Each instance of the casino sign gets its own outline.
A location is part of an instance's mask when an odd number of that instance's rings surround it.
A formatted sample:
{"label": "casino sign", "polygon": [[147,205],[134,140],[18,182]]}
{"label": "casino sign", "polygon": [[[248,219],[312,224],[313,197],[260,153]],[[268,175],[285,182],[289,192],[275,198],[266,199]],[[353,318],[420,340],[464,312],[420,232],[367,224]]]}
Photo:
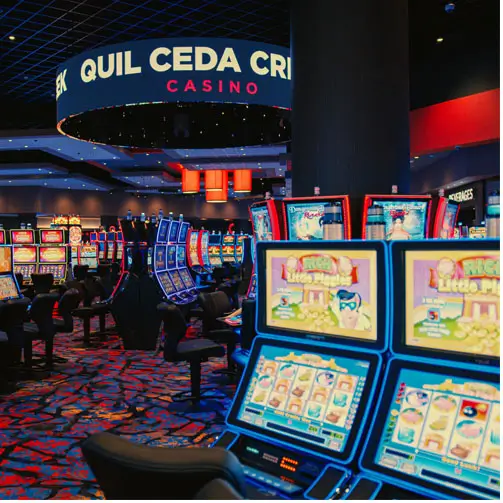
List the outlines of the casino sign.
{"label": "casino sign", "polygon": [[112,145],[160,148],[195,148],[266,144],[282,142],[290,140],[291,61],[289,49],[268,44],[228,39],[194,38],[165,38],[122,43],[88,51],[72,58],[58,68],[56,79],[57,118],[59,132],[79,139]]}

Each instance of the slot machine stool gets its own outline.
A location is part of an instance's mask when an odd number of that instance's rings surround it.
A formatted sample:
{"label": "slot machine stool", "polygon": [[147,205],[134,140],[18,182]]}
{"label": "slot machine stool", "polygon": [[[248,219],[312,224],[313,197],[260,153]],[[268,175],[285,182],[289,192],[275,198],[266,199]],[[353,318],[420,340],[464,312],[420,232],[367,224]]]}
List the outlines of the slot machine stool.
{"label": "slot machine stool", "polygon": [[221,448],[198,448],[194,449],[153,447],[135,444],[118,436],[107,433],[92,434],[83,444],[81,448],[85,459],[89,465],[107,499],[147,500],[228,499],[242,499],[245,492],[245,478],[241,464],[235,455]]}
{"label": "slot machine stool", "polygon": [[219,409],[219,404],[200,403],[202,398],[218,398],[224,396],[213,394],[209,396],[204,393],[213,392],[217,389],[213,387],[201,389],[201,364],[211,358],[225,356],[225,349],[211,340],[203,338],[192,339],[183,341],[187,331],[187,327],[184,316],[177,306],[165,303],[161,303],[156,307],[162,317],[165,336],[164,347],[164,359],[169,362],[188,362],[190,367],[191,390],[172,394],[173,403],[170,408],[178,410],[185,408],[178,403],[190,401],[197,411]]}

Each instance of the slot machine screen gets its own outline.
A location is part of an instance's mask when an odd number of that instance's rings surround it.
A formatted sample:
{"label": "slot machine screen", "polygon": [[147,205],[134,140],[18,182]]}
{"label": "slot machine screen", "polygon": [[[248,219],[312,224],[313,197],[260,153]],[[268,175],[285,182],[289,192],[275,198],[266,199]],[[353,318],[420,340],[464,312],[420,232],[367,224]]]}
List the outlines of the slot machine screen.
{"label": "slot machine screen", "polygon": [[187,236],[190,226],[189,222],[184,222],[180,224],[180,229],[178,237],[178,242],[184,244],[185,244],[187,240]]}
{"label": "slot machine screen", "polygon": [[223,262],[235,262],[235,236],[231,234],[227,234],[223,235],[222,242],[222,258]]}
{"label": "slot machine screen", "polygon": [[190,261],[193,267],[202,265],[199,263],[198,250],[198,244],[199,232],[197,231],[192,231],[190,235],[189,244],[189,251]]}
{"label": "slot machine screen", "polygon": [[354,439],[358,433],[359,427],[375,369],[373,362],[376,357],[343,350],[335,350],[330,347],[261,339],[257,339],[238,393],[238,399],[234,401],[228,422],[268,436],[276,437],[290,444],[299,445],[318,452],[335,457],[343,457],[351,450]]}
{"label": "slot machine screen", "polygon": [[209,265],[210,263],[208,248],[209,237],[209,233],[207,232],[203,232],[201,239],[201,247],[203,263],[202,265]]}
{"label": "slot machine screen", "polygon": [[98,241],[98,234],[95,232],[91,232],[90,235],[90,241],[93,242]]}
{"label": "slot machine screen", "polygon": [[5,230],[1,229],[0,230],[0,245],[2,245],[6,244],[6,237]]}
{"label": "slot machine screen", "polygon": [[242,263],[244,258],[244,244],[247,237],[244,235],[240,235],[237,237],[236,244],[236,248],[235,252],[236,260],[238,263]]}
{"label": "slot machine screen", "polygon": [[39,252],[40,257],[39,259],[40,263],[62,263],[66,262],[66,247],[62,246],[56,247],[40,247]]}
{"label": "slot machine screen", "polygon": [[103,242],[105,242],[107,239],[107,234],[104,232],[99,232],[98,235],[98,241]]}
{"label": "slot machine screen", "polygon": [[166,269],[166,247],[165,245],[155,246],[155,270],[157,270],[161,271]]}
{"label": "slot machine screen", "polygon": [[115,241],[116,239],[116,233],[114,232],[108,232],[107,235],[107,241]]}
{"label": "slot machine screen", "polygon": [[172,221],[171,224],[171,228],[170,226],[168,241],[171,242],[177,242],[178,232],[179,232],[180,222],[178,221]]}
{"label": "slot machine screen", "polygon": [[97,242],[98,248],[98,253],[99,259],[105,259],[105,255],[106,243],[105,241],[99,241]]}
{"label": "slot machine screen", "polygon": [[0,246],[0,273],[5,273],[12,272],[12,248],[9,246]]}
{"label": "slot machine screen", "polygon": [[176,258],[177,249],[176,245],[168,245],[167,248],[167,259],[166,257],[167,263],[167,268],[170,269],[176,268]]}
{"label": "slot machine screen", "polygon": [[386,240],[390,241],[397,240],[418,240],[427,238],[428,211],[430,200],[420,200],[406,199],[402,200],[396,199],[375,199],[372,206],[383,206]]}
{"label": "slot machine screen", "polygon": [[171,280],[167,271],[165,271],[158,274],[157,277],[166,295],[170,295],[176,292],[176,290]]}
{"label": "slot machine screen", "polygon": [[272,224],[271,220],[267,206],[251,206],[250,209],[255,237],[256,241],[273,241]]}
{"label": "slot machine screen", "polygon": [[350,337],[356,339],[371,341],[377,341],[377,254],[376,250],[350,249],[300,249],[292,248],[265,249],[265,302],[266,328],[274,330],[286,330],[293,335],[317,333],[329,336]]}
{"label": "slot machine screen", "polygon": [[323,227],[322,223],[326,208],[332,205],[341,206],[341,201],[327,202],[322,202],[317,201],[313,202],[293,202],[285,203],[285,208],[289,241],[323,240]]}
{"label": "slot machine screen", "polygon": [[186,250],[185,246],[181,245],[179,245],[176,252],[177,254],[177,268],[181,268],[186,266]]}
{"label": "slot machine screen", "polygon": [[40,232],[41,244],[64,244],[64,231],[60,229],[55,230],[51,229],[52,230],[41,230]]}
{"label": "slot machine screen", "polygon": [[19,247],[13,247],[13,259],[14,263],[37,263],[37,247],[33,246],[21,246]]}
{"label": "slot machine screen", "polygon": [[459,207],[457,203],[448,202],[446,208],[443,218],[440,239],[447,239],[453,237],[456,226],[456,220]]}
{"label": "slot machine screen", "polygon": [[499,251],[484,250],[482,246],[479,250],[419,250],[406,250],[405,255],[405,345],[411,347],[432,349],[440,352],[461,353],[494,357],[500,357],[500,256]]}
{"label": "slot machine screen", "polygon": [[160,242],[165,242],[167,241],[167,237],[169,226],[170,220],[164,219],[162,219],[159,225],[158,230],[157,241]]}
{"label": "slot machine screen", "polygon": [[384,404],[383,414],[384,428],[378,443],[374,462],[385,471],[401,478],[405,476],[420,485],[432,484],[446,490],[467,490],[498,497],[500,482],[500,383],[474,379],[466,372],[464,376],[453,373],[431,373],[419,368],[401,368],[394,380],[394,393]]}
{"label": "slot machine screen", "polygon": [[0,275],[0,300],[3,301],[19,297],[19,295],[15,280],[13,276],[9,274],[10,275]]}
{"label": "slot machine screen", "polygon": [[182,291],[186,289],[182,279],[178,270],[174,270],[170,272],[171,278],[176,289],[176,291]]}
{"label": "slot machine screen", "polygon": [[38,269],[39,274],[44,274],[49,273],[53,275],[55,281],[60,281],[66,279],[66,264],[40,264]]}
{"label": "slot machine screen", "polygon": [[11,230],[11,236],[12,244],[35,244],[34,234],[34,230]]}
{"label": "slot machine screen", "polygon": [[187,289],[194,288],[195,286],[194,282],[187,268],[183,268],[179,270],[181,277]]}
{"label": "slot machine screen", "polygon": [[211,265],[217,267],[221,267],[222,263],[221,250],[221,235],[217,234],[210,234],[209,239],[208,252]]}
{"label": "slot machine screen", "polygon": [[80,249],[80,265],[88,265],[92,269],[96,269],[98,266],[97,251],[97,247],[94,243],[94,245],[82,245]]}

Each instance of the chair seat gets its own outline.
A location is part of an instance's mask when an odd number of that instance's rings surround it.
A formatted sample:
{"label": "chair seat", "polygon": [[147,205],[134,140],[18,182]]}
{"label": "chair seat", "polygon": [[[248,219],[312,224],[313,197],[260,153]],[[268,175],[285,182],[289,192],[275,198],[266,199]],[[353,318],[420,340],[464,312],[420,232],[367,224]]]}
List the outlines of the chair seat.
{"label": "chair seat", "polygon": [[194,339],[179,343],[177,349],[176,354],[179,360],[197,360],[206,359],[212,357],[220,357],[225,355],[225,349],[221,346],[208,339]]}
{"label": "chair seat", "polygon": [[67,325],[63,319],[54,318],[53,321],[54,328],[56,333],[69,333],[73,332],[73,330],[67,326]]}
{"label": "chair seat", "polygon": [[32,340],[42,339],[39,329],[36,323],[30,322],[25,322],[23,325],[23,332],[25,336]]}
{"label": "chair seat", "polygon": [[93,303],[92,302],[91,307],[93,310],[95,315],[104,314],[108,313],[110,310],[110,304],[106,303]]}

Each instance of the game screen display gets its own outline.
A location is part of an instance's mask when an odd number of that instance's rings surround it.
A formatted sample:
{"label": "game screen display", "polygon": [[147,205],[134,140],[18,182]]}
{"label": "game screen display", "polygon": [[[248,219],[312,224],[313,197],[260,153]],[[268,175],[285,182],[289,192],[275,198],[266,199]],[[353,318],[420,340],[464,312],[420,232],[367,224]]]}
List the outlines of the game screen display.
{"label": "game screen display", "polygon": [[98,241],[102,242],[106,242],[107,238],[107,234],[104,232],[99,232],[98,235]]}
{"label": "game screen display", "polygon": [[442,223],[442,227],[440,233],[440,239],[447,239],[452,237],[456,226],[456,218],[458,209],[458,205],[450,203],[448,203],[445,210],[444,217]]}
{"label": "game screen display", "polygon": [[14,298],[18,297],[19,295],[13,275],[0,275],[0,300],[3,301]]}
{"label": "game screen display", "polygon": [[14,263],[37,263],[37,248],[34,246],[27,247],[23,246],[24,247],[13,247],[13,259]]}
{"label": "game screen display", "polygon": [[12,248],[9,246],[0,246],[0,273],[12,272]]}
{"label": "game screen display", "polygon": [[317,251],[317,250],[276,249],[266,251],[266,320],[267,326],[301,332],[351,337],[368,340],[377,340],[377,253],[372,250]]}
{"label": "game screen display", "polygon": [[378,465],[447,487],[471,487],[499,492],[500,472],[500,385],[444,374],[428,373],[423,370],[401,369],[375,460]]}
{"label": "game screen display", "polygon": [[180,225],[181,224],[177,221],[171,221],[171,226],[169,230],[169,234],[168,241],[171,242],[177,242],[178,233]]}
{"label": "game screen display", "polygon": [[166,246],[160,245],[162,246],[156,246],[155,249],[155,269],[158,270],[165,270],[166,268]]}
{"label": "game screen display", "polygon": [[23,280],[26,281],[30,281],[31,277],[31,274],[35,274],[36,272],[36,264],[22,264],[18,265],[14,265],[14,272],[15,274],[20,273],[23,275]]}
{"label": "game screen display", "polygon": [[181,276],[182,280],[188,290],[189,289],[195,287],[192,277],[189,272],[186,268],[182,268],[179,272]]}
{"label": "game screen display", "polygon": [[386,240],[390,241],[397,240],[411,240],[426,239],[427,216],[429,201],[425,200],[394,200],[375,200],[373,205],[383,206]]}
{"label": "game screen display", "polygon": [[167,235],[170,221],[166,219],[162,219],[159,225],[157,239],[158,242],[166,242],[167,240]]}
{"label": "game screen display", "polygon": [[11,232],[11,236],[12,244],[32,244],[35,242],[34,237],[34,230],[15,230]]}
{"label": "game screen display", "polygon": [[97,242],[98,248],[98,255],[100,259],[104,259],[105,258],[105,254],[106,242],[104,241],[99,241]]}
{"label": "game screen display", "polygon": [[247,236],[243,235],[239,235],[237,238],[236,243],[236,247],[235,252],[236,262],[241,263],[243,262],[244,256],[244,243]]}
{"label": "game screen display", "polygon": [[209,265],[210,263],[208,248],[209,234],[208,232],[203,232],[202,236],[201,237],[201,249],[203,262],[204,263],[200,265]]}
{"label": "game screen display", "polygon": [[39,259],[41,263],[57,263],[66,262],[66,247],[59,246],[57,247],[40,247],[39,249],[40,259]]}
{"label": "game screen display", "polygon": [[256,207],[252,206],[250,210],[252,218],[253,228],[256,241],[273,241],[272,224],[271,220],[267,206],[260,206]]}
{"label": "game screen display", "polygon": [[182,279],[178,270],[174,270],[170,272],[171,279],[175,287],[176,291],[182,291],[186,289]]}
{"label": "game screen display", "polygon": [[223,235],[222,244],[222,258],[224,262],[235,262],[235,236],[230,234]]}
{"label": "game screen display", "polygon": [[369,362],[342,357],[335,357],[323,354],[310,353],[266,344],[262,347],[238,413],[237,419],[266,431],[271,431],[294,438],[337,452],[342,452],[346,445],[360,402],[369,368]]}
{"label": "game screen display", "polygon": [[158,274],[157,277],[165,293],[168,295],[175,293],[176,290],[169,276],[167,271],[165,271]]}
{"label": "game screen display", "polygon": [[5,231],[1,229],[0,230],[0,245],[2,245],[6,243],[6,238]]}
{"label": "game screen display", "polygon": [[187,240],[187,236],[190,226],[191,225],[187,222],[183,222],[180,227],[180,230],[178,238],[178,242],[185,244]]}
{"label": "game screen display", "polygon": [[176,257],[177,249],[176,245],[168,245],[167,248],[167,255],[166,260],[167,264],[166,264],[168,269],[172,269],[176,267]]}
{"label": "game screen display", "polygon": [[115,241],[116,239],[116,233],[114,232],[108,232],[107,235],[107,241]]}
{"label": "game screen display", "polygon": [[115,249],[114,242],[110,242],[109,240],[107,248],[107,259],[111,261],[113,260],[114,256]]}
{"label": "game screen display", "polygon": [[406,345],[410,346],[477,355],[500,356],[500,256],[496,251],[478,251],[425,251],[405,251],[406,279],[405,333]]}
{"label": "game screen display", "polygon": [[66,275],[66,264],[40,264],[38,272],[40,274],[52,274],[55,280],[61,280],[65,279]]}
{"label": "game screen display", "polygon": [[63,230],[40,230],[41,244],[50,244],[54,243],[56,244],[60,244],[64,243],[64,234]]}
{"label": "game screen display", "polygon": [[192,231],[190,235],[189,246],[189,253],[190,261],[192,265],[192,267],[196,267],[200,265],[199,263],[198,250],[198,239],[199,235],[198,231]]}
{"label": "game screen display", "polygon": [[325,215],[325,209],[333,204],[341,207],[341,201],[333,202],[309,202],[303,203],[299,202],[291,203],[286,203],[286,215],[289,240],[293,241],[306,240],[323,240],[323,218]]}
{"label": "game screen display", "polygon": [[94,245],[82,245],[80,248],[80,262],[79,260],[80,265],[88,265],[92,269],[98,268],[97,251],[97,246],[93,244]]}
{"label": "game screen display", "polygon": [[222,264],[221,249],[221,236],[216,234],[214,235],[210,235],[209,238],[208,252],[210,264],[219,268]]}
{"label": "game screen display", "polygon": [[186,266],[186,247],[182,245],[178,246],[177,247],[177,268],[181,268]]}

